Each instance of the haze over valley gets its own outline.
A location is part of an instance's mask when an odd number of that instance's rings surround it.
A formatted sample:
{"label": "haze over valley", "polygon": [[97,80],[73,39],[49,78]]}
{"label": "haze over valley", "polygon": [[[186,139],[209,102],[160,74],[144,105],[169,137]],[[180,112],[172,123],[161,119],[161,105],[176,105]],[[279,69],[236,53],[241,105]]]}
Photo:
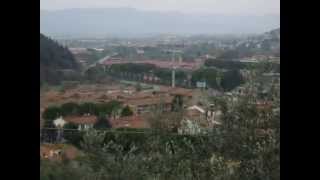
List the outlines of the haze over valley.
{"label": "haze over valley", "polygon": [[280,14],[258,15],[250,15],[240,14],[230,15],[203,13],[188,13],[151,11],[139,10],[131,8],[89,8],[87,9],[68,9],[51,11],[45,10],[40,10],[40,31],[46,35],[53,36],[84,37],[110,36],[129,37],[133,37],[146,35],[169,34],[208,34],[212,35],[219,34],[258,34],[280,27]]}

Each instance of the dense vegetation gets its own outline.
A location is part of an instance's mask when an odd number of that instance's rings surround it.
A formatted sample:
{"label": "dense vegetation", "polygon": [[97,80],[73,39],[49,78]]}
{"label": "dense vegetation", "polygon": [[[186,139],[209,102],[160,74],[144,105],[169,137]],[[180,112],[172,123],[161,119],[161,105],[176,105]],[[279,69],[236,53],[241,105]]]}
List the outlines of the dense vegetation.
{"label": "dense vegetation", "polygon": [[61,162],[51,162],[44,160],[41,161],[40,173],[42,180],[53,179],[83,180],[88,179],[170,179],[229,179],[233,180],[242,179],[254,179],[258,180],[273,179],[280,179],[280,112],[274,110],[279,108],[279,101],[273,101],[272,108],[258,109],[251,102],[256,99],[252,96],[247,96],[240,99],[235,103],[229,103],[228,100],[221,100],[218,106],[224,106],[222,120],[222,125],[214,128],[207,135],[180,135],[169,133],[157,133],[147,132],[143,133],[107,132],[90,131],[83,135],[80,145],[80,149],[84,152],[84,156],[74,160],[68,160]]}
{"label": "dense vegetation", "polygon": [[[116,52],[117,54],[118,55],[114,57],[116,57],[131,60],[143,60],[145,59],[150,60],[154,59],[161,60],[166,60],[171,58],[171,54],[163,51],[162,48],[156,47],[142,47],[138,49],[139,48],[134,47],[120,46],[114,47],[106,46],[105,49],[110,52]],[[142,52],[138,54],[138,50]]]}
{"label": "dense vegetation", "polygon": [[195,83],[199,81],[204,82],[206,82],[208,88],[209,87],[215,89],[227,91],[231,91],[232,90],[238,86],[244,83],[244,80],[239,70],[230,70],[223,72],[220,71],[216,69],[201,69],[194,72],[193,72],[191,81],[194,86],[197,84]]}
{"label": "dense vegetation", "polygon": [[[58,43],[51,39],[41,34],[40,35],[40,85],[46,83],[53,84],[57,84],[61,82],[63,80],[69,80],[76,79],[77,77],[73,71],[77,72],[80,68],[79,65],[71,53],[67,48],[60,45]],[[71,70],[72,73],[70,73],[67,75],[62,71],[64,70]]]}
{"label": "dense vegetation", "polygon": [[135,74],[140,73],[150,73],[151,71],[156,69],[156,66],[152,64],[140,64],[128,63],[126,64],[114,64],[110,66],[110,71],[112,71],[114,73],[131,73]]}
{"label": "dense vegetation", "polygon": [[[244,80],[237,65],[230,64],[226,63],[229,68],[226,70],[222,70],[215,68],[206,68],[197,70],[192,72],[188,72],[181,70],[176,70],[175,74],[176,84],[177,86],[193,88],[196,87],[196,83],[199,81],[206,81],[207,87],[227,91],[229,91],[242,84]],[[108,76],[119,79],[123,79],[141,82],[148,81],[144,79],[145,74],[152,77],[152,75],[160,79],[158,81],[152,80],[152,83],[158,83],[166,85],[171,85],[172,69],[160,68],[150,64],[138,64],[128,63],[126,64],[114,64],[109,67],[105,69],[100,66],[94,67],[88,70],[86,74],[87,79],[91,81],[96,81],[104,78]],[[191,79],[188,79],[188,73],[191,77]],[[222,67],[226,65],[222,63]]]}
{"label": "dense vegetation", "polygon": [[218,59],[209,59],[205,61],[205,66],[211,67],[212,66],[217,68],[226,69],[240,69],[249,68],[248,64],[237,61],[220,60]]}
{"label": "dense vegetation", "polygon": [[221,69],[234,70],[248,69],[252,69],[257,68],[258,65],[263,65],[267,64],[269,67],[273,67],[269,70],[272,71],[280,71],[280,64],[278,63],[271,63],[273,62],[263,63],[244,62],[236,61],[232,61],[217,59],[209,59],[205,61],[205,66],[209,67],[213,67]]}
{"label": "dense vegetation", "polygon": [[[258,69],[250,79],[250,83],[246,87],[251,93],[238,97],[237,101],[224,97],[214,99],[214,103],[222,112],[221,125],[213,128],[202,129],[205,133],[193,135],[183,134],[176,134],[175,130],[170,128],[174,118],[169,120],[166,114],[161,113],[152,118],[161,122],[161,126],[153,125],[153,130],[132,130],[131,132],[118,130],[112,131],[90,131],[69,139],[69,143],[73,144],[81,150],[84,154],[73,160],[67,159],[61,162],[53,162],[41,159],[40,173],[41,179],[77,180],[96,179],[100,180],[111,179],[173,179],[202,179],[235,180],[242,179],[267,180],[280,179],[280,97],[279,88],[275,82],[268,84],[273,88],[268,88],[263,97],[257,96],[260,92],[260,85],[266,82],[261,74],[271,67],[265,66]],[[257,107],[256,102],[261,100],[270,101],[270,106]],[[72,106],[64,105],[68,112],[73,112]],[[179,105],[180,99],[176,98],[175,102]]]}
{"label": "dense vegetation", "polygon": [[[103,67],[99,66],[91,68],[86,72],[86,79],[90,80],[92,82],[96,82],[99,80],[107,77],[110,76],[117,79],[123,79],[135,81],[139,81],[141,82],[146,81],[144,78],[145,75],[151,76],[155,76],[159,78],[159,81],[153,83],[159,83],[169,85],[171,84],[171,70],[169,69],[163,68],[159,68],[154,65],[150,64],[140,64],[128,63],[126,64],[114,64],[112,65],[108,68],[104,69]],[[185,86],[186,84],[187,77],[187,73],[183,71],[177,69],[176,74],[176,84],[181,86]]]}

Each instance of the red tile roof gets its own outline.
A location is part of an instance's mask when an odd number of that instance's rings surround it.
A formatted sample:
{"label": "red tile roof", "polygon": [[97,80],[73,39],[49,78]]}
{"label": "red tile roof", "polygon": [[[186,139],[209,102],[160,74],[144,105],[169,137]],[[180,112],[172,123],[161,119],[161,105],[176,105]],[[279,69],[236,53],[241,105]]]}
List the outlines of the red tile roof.
{"label": "red tile roof", "polygon": [[95,124],[97,121],[97,117],[95,116],[91,116],[91,115],[89,116],[68,116],[64,117],[64,120],[71,123],[78,124]]}
{"label": "red tile roof", "polygon": [[138,99],[134,99],[126,101],[126,104],[137,106],[144,105],[154,105],[164,103],[168,104],[172,103],[173,99],[173,97],[169,96],[167,97],[156,97],[150,98]]}
{"label": "red tile roof", "polygon": [[132,128],[148,128],[150,127],[146,119],[141,116],[135,115],[132,116],[122,117],[115,119],[111,119],[111,123],[113,128],[129,127]]}

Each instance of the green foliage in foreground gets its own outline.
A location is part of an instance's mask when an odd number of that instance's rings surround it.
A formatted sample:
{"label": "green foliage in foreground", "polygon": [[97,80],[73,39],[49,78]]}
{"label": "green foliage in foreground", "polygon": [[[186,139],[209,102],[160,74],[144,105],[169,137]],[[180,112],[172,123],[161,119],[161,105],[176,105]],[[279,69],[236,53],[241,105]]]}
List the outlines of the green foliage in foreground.
{"label": "green foliage in foreground", "polygon": [[71,143],[80,148],[85,155],[74,160],[59,162],[53,162],[41,161],[40,174],[42,180],[50,179],[87,180],[96,179],[100,180],[127,179],[147,180],[151,179],[170,180],[182,179],[191,180],[195,179],[234,180],[273,180],[280,179],[280,97],[277,88],[272,88],[268,93],[267,100],[273,100],[270,107],[258,108],[255,104],[258,100],[254,95],[256,90],[252,88],[253,94],[243,97],[239,97],[236,102],[226,99],[216,99],[215,103],[222,110],[221,125],[214,128],[205,135],[183,135],[168,133],[164,131],[147,131],[143,129],[128,132],[127,130],[111,131],[89,131],[81,135]]}
{"label": "green foliage in foreground", "polygon": [[[183,135],[160,133],[123,133],[92,131],[87,132],[82,138],[80,145],[81,149],[85,154],[85,156],[75,160],[58,163],[46,162],[41,162],[41,179],[68,179],[72,180],[99,179],[103,180],[114,179],[167,179],[210,179],[225,180],[242,179],[267,180],[280,179],[280,113],[271,109],[257,109],[252,103],[252,99],[248,97],[240,99],[238,103],[226,106],[222,118],[223,124],[211,131],[208,135],[202,136]],[[279,107],[279,103],[273,103],[273,108]]]}

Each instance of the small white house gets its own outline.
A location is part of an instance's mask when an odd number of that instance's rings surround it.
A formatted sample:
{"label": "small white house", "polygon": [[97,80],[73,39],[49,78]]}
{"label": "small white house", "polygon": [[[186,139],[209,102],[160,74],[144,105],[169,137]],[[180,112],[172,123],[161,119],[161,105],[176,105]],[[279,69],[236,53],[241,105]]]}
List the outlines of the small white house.
{"label": "small white house", "polygon": [[87,115],[83,116],[69,116],[65,117],[65,120],[70,123],[72,123],[78,125],[78,130],[87,130],[91,128],[93,128],[94,125],[97,121],[97,117],[95,116],[90,115]]}
{"label": "small white house", "polygon": [[53,124],[58,128],[62,128],[68,123],[72,123],[78,126],[78,130],[87,130],[93,127],[96,122],[97,122],[97,117],[95,116],[88,115],[84,116],[68,116],[63,119],[63,117],[59,117],[59,118],[53,121]]}
{"label": "small white house", "polygon": [[53,123],[55,126],[55,127],[59,128],[63,128],[66,123],[67,125],[67,123],[62,117],[61,115],[59,118],[53,121]]}

